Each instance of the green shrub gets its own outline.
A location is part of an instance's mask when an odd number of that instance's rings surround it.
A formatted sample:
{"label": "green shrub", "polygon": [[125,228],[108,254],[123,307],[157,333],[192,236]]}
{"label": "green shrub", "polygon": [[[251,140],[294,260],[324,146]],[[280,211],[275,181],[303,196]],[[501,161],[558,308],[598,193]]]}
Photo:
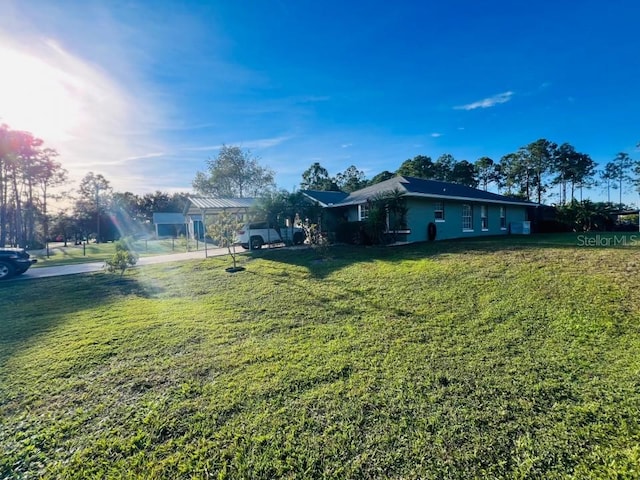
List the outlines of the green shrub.
{"label": "green shrub", "polygon": [[131,250],[131,243],[126,238],[118,241],[115,247],[115,252],[112,257],[105,262],[107,271],[112,272],[120,271],[120,275],[123,275],[127,268],[134,266],[137,262],[138,258],[137,254]]}

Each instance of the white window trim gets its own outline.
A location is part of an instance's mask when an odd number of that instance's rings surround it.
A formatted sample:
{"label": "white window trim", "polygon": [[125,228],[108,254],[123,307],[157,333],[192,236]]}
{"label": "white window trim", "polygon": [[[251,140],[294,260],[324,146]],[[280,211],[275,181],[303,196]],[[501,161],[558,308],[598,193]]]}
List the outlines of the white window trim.
{"label": "white window trim", "polygon": [[[358,221],[364,221],[368,219],[369,213],[368,205],[366,204],[359,204],[358,207]],[[367,209],[367,217],[363,217],[363,207],[366,207]]]}
{"label": "white window trim", "polygon": [[[488,220],[489,216],[489,209],[487,205],[481,205],[480,216],[481,214],[480,221],[481,227],[481,231],[489,231],[489,224]],[[486,222],[487,227],[482,226]],[[483,215],[483,210],[485,214],[485,216],[483,216]]]}
{"label": "white window trim", "polygon": [[[473,221],[473,207],[469,204],[463,204],[462,210],[463,208],[462,222],[463,226],[462,231],[465,232],[473,232],[476,230],[473,226],[474,222]],[[471,228],[465,228],[464,225],[464,218],[465,220],[464,209],[465,205],[469,207],[470,213],[469,219],[470,217]]]}
{"label": "white window trim", "polygon": [[[440,210],[436,209],[434,205],[434,221],[437,223],[443,223],[446,221],[444,200],[440,202],[436,202],[436,204],[440,204],[443,208]],[[442,212],[442,217],[444,218],[436,218],[436,212]]]}

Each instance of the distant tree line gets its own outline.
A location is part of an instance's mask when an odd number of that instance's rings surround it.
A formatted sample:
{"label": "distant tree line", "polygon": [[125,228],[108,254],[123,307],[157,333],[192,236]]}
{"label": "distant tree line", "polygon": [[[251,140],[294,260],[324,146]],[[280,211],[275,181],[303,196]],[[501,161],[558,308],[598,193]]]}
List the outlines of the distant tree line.
{"label": "distant tree line", "polygon": [[[123,235],[150,233],[152,229],[152,217],[154,212],[182,212],[187,204],[186,193],[171,194],[158,191],[140,196],[131,192],[114,192],[108,180],[100,174],[89,172],[81,181],[76,191],[64,193],[68,210],[50,214],[50,202],[59,198],[61,187],[68,183],[68,173],[57,160],[58,152],[45,146],[43,141],[28,132],[13,130],[6,125],[0,125],[0,245],[28,246],[34,248],[53,238],[94,239],[99,242],[118,238]],[[590,155],[578,151],[569,143],[557,144],[545,139],[540,139],[501,157],[499,162],[484,156],[472,163],[466,160],[457,160],[450,154],[443,154],[435,160],[424,154],[405,160],[396,171],[383,170],[368,180],[363,171],[353,165],[333,176],[317,161],[304,171],[300,185],[301,189],[351,192],[400,175],[451,182],[509,195],[540,203],[546,199],[555,199],[558,205],[570,205],[582,196],[583,189],[598,187],[607,193],[607,204],[612,205],[612,191],[617,190],[620,208],[623,194],[633,186],[640,193],[640,162],[621,151],[598,171]],[[192,185],[197,193],[219,197],[262,197],[268,211],[284,218],[303,205],[305,200],[298,195],[276,190],[273,171],[260,165],[259,159],[240,147],[223,145],[217,157],[208,160],[206,172],[197,172]]]}
{"label": "distant tree line", "polygon": [[545,139],[540,139],[501,157],[499,162],[484,156],[472,163],[466,160],[457,160],[450,154],[443,154],[435,160],[425,155],[418,155],[403,162],[397,170],[381,172],[366,180],[364,172],[353,165],[333,176],[317,161],[302,173],[301,189],[351,192],[399,175],[450,182],[487,190],[491,189],[503,194],[542,203],[544,199],[553,198],[557,204],[565,205],[576,199],[577,194],[582,199],[583,188],[601,187],[607,194],[607,201],[611,204],[611,190],[618,190],[620,206],[623,193],[633,186],[640,192],[640,162],[632,160],[627,153],[621,152],[599,170],[589,155],[578,151],[569,143],[557,144]]}
{"label": "distant tree line", "polygon": [[124,236],[147,235],[153,232],[153,214],[159,212],[182,213],[187,205],[187,193],[169,193],[158,191],[140,196],[131,192],[114,192],[109,181],[103,175],[89,172],[82,179],[74,197],[73,203],[69,210],[59,212],[53,219],[53,235],[65,239],[81,240],[91,238],[98,242],[116,240]]}
{"label": "distant tree line", "polygon": [[[186,205],[186,193],[171,194],[158,191],[140,196],[129,192],[114,192],[109,181],[103,175],[90,172],[81,180],[76,191],[61,192],[60,188],[68,184],[68,173],[57,160],[59,152],[45,146],[43,141],[29,132],[14,130],[3,123],[0,127],[0,246],[17,246],[35,248],[43,247],[47,241],[58,238],[78,240],[92,238],[98,241],[117,239],[125,235],[148,233],[152,232],[152,217],[154,212],[182,212]],[[51,203],[64,197],[65,210],[51,214]]]}
{"label": "distant tree line", "polygon": [[49,203],[54,196],[51,189],[65,182],[68,174],[56,159],[58,154],[55,150],[44,146],[43,140],[35,137],[29,132],[13,130],[3,123],[0,127],[0,246],[9,245],[20,246],[41,244],[43,239],[48,236],[49,226]]}
{"label": "distant tree line", "polygon": [[[627,153],[619,153],[599,170],[589,155],[578,151],[569,143],[557,144],[545,139],[540,139],[503,156],[497,161],[485,156],[472,163],[466,160],[457,160],[450,154],[443,154],[435,160],[424,154],[405,160],[396,171],[383,170],[368,180],[363,171],[353,165],[333,176],[318,162],[314,162],[302,173],[301,190],[352,192],[399,175],[449,182],[496,192],[538,203],[551,199],[558,207],[557,212],[558,224],[553,228],[575,230],[608,229],[613,227],[610,214],[614,206],[611,201],[611,190],[619,190],[618,208],[622,207],[622,194],[633,185],[640,192],[640,162],[632,160]],[[222,197],[238,197],[253,196],[261,198],[251,214],[279,226],[296,217],[320,223],[332,222],[332,218],[323,218],[322,210],[314,211],[302,194],[276,190],[272,171],[259,165],[257,158],[237,147],[223,146],[217,158],[208,160],[206,173],[198,172],[192,186],[198,193]],[[584,189],[600,187],[607,193],[607,202],[593,202],[582,199]],[[363,231],[347,232],[346,237],[357,236],[365,232],[372,239],[378,238],[375,225],[368,225]],[[380,211],[388,212],[395,203],[388,198],[379,199]],[[331,225],[334,229],[352,225]],[[400,224],[403,215],[397,215]]]}

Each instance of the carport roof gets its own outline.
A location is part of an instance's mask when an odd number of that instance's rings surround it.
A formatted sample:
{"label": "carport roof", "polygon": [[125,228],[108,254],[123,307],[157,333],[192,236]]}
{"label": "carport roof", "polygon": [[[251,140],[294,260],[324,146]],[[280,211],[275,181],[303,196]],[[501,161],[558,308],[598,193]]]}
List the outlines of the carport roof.
{"label": "carport roof", "polygon": [[256,200],[255,198],[225,198],[203,197],[188,197],[193,206],[203,210],[218,209],[250,208],[255,204]]}
{"label": "carport roof", "polygon": [[248,211],[258,201],[254,198],[223,198],[195,196],[188,198],[189,202],[184,212],[185,215],[194,219],[194,215],[214,215],[222,212],[237,213],[243,213]]}
{"label": "carport roof", "polygon": [[164,224],[185,224],[185,218],[184,214],[180,213],[160,212],[156,212],[158,213],[153,213],[153,224],[159,225]]}

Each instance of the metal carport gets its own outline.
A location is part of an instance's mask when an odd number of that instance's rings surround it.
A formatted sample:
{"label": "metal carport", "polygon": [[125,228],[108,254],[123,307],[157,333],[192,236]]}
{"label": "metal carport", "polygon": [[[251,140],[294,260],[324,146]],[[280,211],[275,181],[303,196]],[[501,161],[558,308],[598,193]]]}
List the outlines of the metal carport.
{"label": "metal carport", "polygon": [[[207,230],[207,216],[214,216],[223,212],[227,212],[241,216],[240,220],[245,220],[250,208],[254,206],[257,200],[254,198],[221,198],[198,196],[188,196],[189,203],[184,212],[186,221],[190,226],[187,233],[193,237],[193,222],[201,219],[195,217],[200,215],[205,233]],[[205,257],[207,252],[207,244],[205,240]]]}

